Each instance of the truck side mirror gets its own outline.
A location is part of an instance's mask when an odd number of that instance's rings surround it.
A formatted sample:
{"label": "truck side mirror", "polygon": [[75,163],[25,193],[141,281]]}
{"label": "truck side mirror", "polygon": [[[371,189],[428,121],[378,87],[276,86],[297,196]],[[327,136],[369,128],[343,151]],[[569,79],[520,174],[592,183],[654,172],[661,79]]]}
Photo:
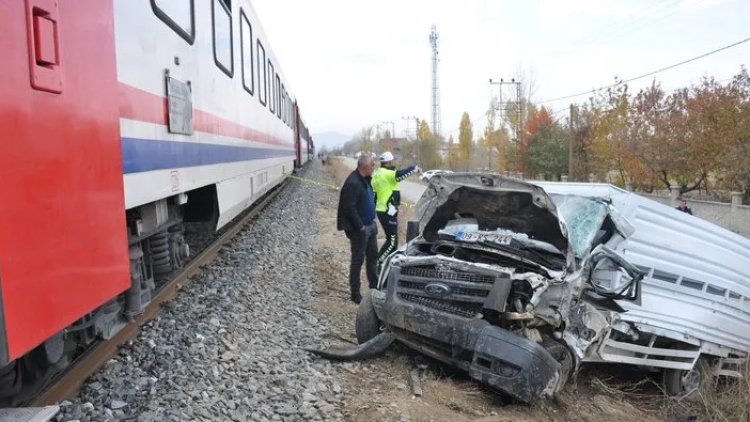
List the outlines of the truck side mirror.
{"label": "truck side mirror", "polygon": [[640,282],[644,276],[643,272],[612,250],[601,245],[593,251],[591,258],[590,284],[598,295],[612,299],[636,301],[640,300]]}

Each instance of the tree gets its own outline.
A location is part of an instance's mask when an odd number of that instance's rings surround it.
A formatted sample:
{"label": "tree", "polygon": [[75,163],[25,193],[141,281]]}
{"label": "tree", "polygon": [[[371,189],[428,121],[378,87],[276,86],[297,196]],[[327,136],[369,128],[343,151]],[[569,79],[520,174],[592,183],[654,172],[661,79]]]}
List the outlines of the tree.
{"label": "tree", "polygon": [[460,167],[467,171],[469,170],[469,165],[472,156],[473,138],[473,133],[472,124],[468,113],[464,112],[461,119],[459,133],[459,157]]}
{"label": "tree", "polygon": [[460,165],[459,149],[452,135],[451,135],[448,141],[448,166],[450,170],[458,170]]}
{"label": "tree", "polygon": [[[703,78],[698,85],[676,90],[668,96],[657,82],[631,96],[625,84],[617,83],[604,94],[590,100],[590,104],[584,106],[579,114],[585,117],[587,123],[582,125],[580,117],[571,122],[576,167],[580,167],[620,184],[631,184],[641,189],[650,190],[658,187],[666,189],[677,183],[682,193],[714,187],[721,189],[748,189],[750,181],[750,113],[748,104],[750,97],[750,80],[744,68],[730,83],[723,85],[711,78]],[[580,179],[585,174],[577,173],[574,178]]]}
{"label": "tree", "polygon": [[595,115],[590,104],[585,104],[581,106],[572,106],[571,115],[568,121],[568,134],[571,138],[570,143],[572,150],[573,162],[569,164],[569,180],[574,181],[586,181],[591,170],[592,150],[590,143],[595,120]]}
{"label": "tree", "polygon": [[517,141],[516,156],[516,170],[525,173],[537,173],[538,171],[529,168],[529,164],[528,149],[530,144],[536,135],[543,129],[548,128],[555,124],[545,106],[538,110],[529,103],[529,114],[522,129],[524,136]]}
{"label": "tree", "polygon": [[504,128],[495,128],[497,102],[497,98],[493,98],[490,102],[486,115],[487,123],[485,127],[484,132],[479,144],[484,150],[484,154],[480,156],[478,161],[479,167],[486,167],[496,170],[508,170],[507,152],[508,142],[508,138],[507,133]]}
{"label": "tree", "polygon": [[439,168],[442,163],[437,147],[437,142],[426,120],[421,120],[417,136],[417,147],[419,151],[419,164],[425,168]]}
{"label": "tree", "polygon": [[722,159],[722,166],[725,171],[724,187],[733,190],[743,192],[743,203],[750,204],[750,77],[743,66],[740,73],[734,77],[729,86],[736,99],[737,115],[737,131],[736,138]]}
{"label": "tree", "polygon": [[725,86],[721,85],[712,78],[704,78],[700,85],[692,87],[685,100],[685,106],[687,114],[688,150],[690,157],[686,160],[692,171],[677,180],[683,192],[695,189],[706,183],[712,174],[723,173],[729,169],[726,163],[727,153],[731,151],[736,144],[736,140],[740,137],[741,105],[742,100],[739,92],[734,90],[729,85]]}
{"label": "tree", "polygon": [[688,138],[686,130],[686,117],[683,112],[684,106],[681,92],[676,93],[668,97],[657,83],[653,83],[649,88],[642,90],[634,97],[630,111],[630,135],[633,146],[632,150],[636,158],[646,168],[631,172],[629,177],[632,184],[646,190],[651,190],[660,185],[668,189],[674,180],[680,175],[690,171],[685,165]]}
{"label": "tree", "polygon": [[502,120],[500,122],[500,132],[498,142],[502,144],[503,156],[503,168],[507,168],[516,171],[525,172],[525,152],[529,135],[526,126],[529,116],[537,113],[537,107],[527,98],[523,96],[523,87],[522,92],[522,96],[519,101],[513,100],[508,100],[503,107],[504,112]]}
{"label": "tree", "polygon": [[537,128],[530,137],[527,145],[525,167],[530,174],[544,174],[557,178],[568,172],[568,146],[567,137],[563,128],[553,121],[549,121]]}

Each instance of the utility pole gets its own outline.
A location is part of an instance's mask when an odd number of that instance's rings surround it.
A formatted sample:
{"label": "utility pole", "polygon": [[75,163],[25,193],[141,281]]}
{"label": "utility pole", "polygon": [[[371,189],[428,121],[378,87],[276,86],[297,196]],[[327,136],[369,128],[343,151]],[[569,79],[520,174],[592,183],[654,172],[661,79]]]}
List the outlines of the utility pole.
{"label": "utility pole", "polygon": [[395,125],[393,121],[384,121],[380,123],[383,125],[389,125],[391,126],[391,130],[390,132],[391,138],[395,138]]}
{"label": "utility pole", "polygon": [[[501,123],[501,126],[504,117],[504,113],[508,111],[508,107],[503,102],[503,86],[512,85],[515,87],[515,97],[516,95],[515,107],[510,111],[514,111],[516,115],[515,123],[513,128],[515,136],[516,148],[518,147],[519,142],[522,142],[522,136],[520,128],[521,124],[522,114],[521,91],[521,82],[512,78],[510,82],[506,81],[501,78],[499,82],[490,79],[489,82],[492,85],[499,85],[499,101],[496,107],[496,111],[498,111]],[[488,152],[491,157],[491,145]]]}
{"label": "utility pole", "polygon": [[575,137],[576,139],[576,129],[578,116],[578,112],[577,108],[574,104],[570,104],[570,119],[569,123],[570,127],[569,144],[569,155],[568,180],[573,181],[575,180],[573,173],[574,169],[574,147],[577,143]]}

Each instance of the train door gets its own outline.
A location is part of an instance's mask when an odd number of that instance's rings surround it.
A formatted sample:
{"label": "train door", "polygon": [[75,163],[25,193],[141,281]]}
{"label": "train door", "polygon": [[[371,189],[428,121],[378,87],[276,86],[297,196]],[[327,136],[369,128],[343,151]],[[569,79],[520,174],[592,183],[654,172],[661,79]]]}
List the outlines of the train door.
{"label": "train door", "polygon": [[129,287],[129,263],[125,221],[112,0],[16,0],[0,2],[0,47],[4,61],[0,69],[0,261],[0,365],[18,358],[71,324]]}

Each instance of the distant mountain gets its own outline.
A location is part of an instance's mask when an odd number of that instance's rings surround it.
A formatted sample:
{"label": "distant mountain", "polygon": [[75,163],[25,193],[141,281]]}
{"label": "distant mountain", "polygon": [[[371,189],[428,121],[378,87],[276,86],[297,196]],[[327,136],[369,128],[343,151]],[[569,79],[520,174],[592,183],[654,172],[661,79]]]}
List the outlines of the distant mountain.
{"label": "distant mountain", "polygon": [[320,148],[324,147],[328,149],[336,148],[342,146],[346,142],[352,139],[352,135],[347,135],[339,132],[329,131],[328,132],[314,133],[312,135],[316,148]]}

